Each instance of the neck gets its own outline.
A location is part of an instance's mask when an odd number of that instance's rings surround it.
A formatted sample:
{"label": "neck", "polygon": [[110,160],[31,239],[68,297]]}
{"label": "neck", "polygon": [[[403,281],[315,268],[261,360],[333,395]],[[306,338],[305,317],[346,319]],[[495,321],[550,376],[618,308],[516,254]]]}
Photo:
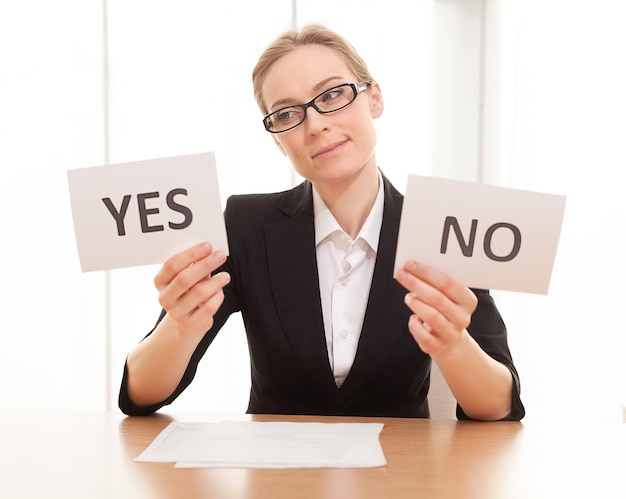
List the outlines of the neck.
{"label": "neck", "polygon": [[352,239],[356,238],[369,214],[374,203],[378,192],[378,168],[370,168],[361,170],[357,175],[333,184],[314,185],[316,189],[341,227]]}

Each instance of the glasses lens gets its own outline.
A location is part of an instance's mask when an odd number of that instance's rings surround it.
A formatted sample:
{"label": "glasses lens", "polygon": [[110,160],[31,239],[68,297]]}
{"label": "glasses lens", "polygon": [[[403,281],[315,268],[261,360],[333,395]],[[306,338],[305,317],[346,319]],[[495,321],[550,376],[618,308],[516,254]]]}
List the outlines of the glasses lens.
{"label": "glasses lens", "polygon": [[266,129],[275,132],[279,132],[297,126],[304,118],[304,113],[302,108],[298,107],[289,107],[278,110],[266,117],[265,122]]}
{"label": "glasses lens", "polygon": [[314,103],[322,112],[332,112],[340,109],[351,103],[355,99],[356,94],[352,87],[348,84],[344,84],[330,89],[319,96]]}

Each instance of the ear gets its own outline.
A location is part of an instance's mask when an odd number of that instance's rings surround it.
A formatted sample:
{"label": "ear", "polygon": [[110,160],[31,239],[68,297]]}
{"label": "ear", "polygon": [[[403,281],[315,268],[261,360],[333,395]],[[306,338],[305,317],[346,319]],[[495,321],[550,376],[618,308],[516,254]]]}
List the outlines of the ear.
{"label": "ear", "polygon": [[377,118],[381,116],[383,112],[384,108],[384,104],[381,90],[379,85],[377,82],[373,81],[370,85],[368,90],[370,106],[370,111],[373,118]]}
{"label": "ear", "polygon": [[283,155],[287,156],[287,153],[275,134],[272,135],[274,140],[279,149],[283,154]]}

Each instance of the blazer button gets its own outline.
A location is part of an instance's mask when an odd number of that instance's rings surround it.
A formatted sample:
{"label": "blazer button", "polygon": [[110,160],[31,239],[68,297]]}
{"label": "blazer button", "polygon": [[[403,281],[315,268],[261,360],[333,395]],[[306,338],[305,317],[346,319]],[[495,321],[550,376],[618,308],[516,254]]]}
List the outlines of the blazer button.
{"label": "blazer button", "polygon": [[345,413],[345,408],[341,406],[337,405],[333,405],[332,408],[333,413],[336,415],[344,415]]}

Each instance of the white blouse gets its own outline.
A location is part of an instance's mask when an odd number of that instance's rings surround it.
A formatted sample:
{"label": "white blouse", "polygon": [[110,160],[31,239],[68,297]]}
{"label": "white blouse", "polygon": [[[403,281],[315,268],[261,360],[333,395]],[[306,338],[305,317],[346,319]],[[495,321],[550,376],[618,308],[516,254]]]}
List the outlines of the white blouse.
{"label": "white blouse", "polygon": [[324,325],[329,360],[338,388],[343,383],[354,361],[368,300],[375,264],[384,206],[383,183],[379,173],[379,190],[373,206],[355,241],[342,229],[318,193],[313,187],[313,195],[317,264]]}

